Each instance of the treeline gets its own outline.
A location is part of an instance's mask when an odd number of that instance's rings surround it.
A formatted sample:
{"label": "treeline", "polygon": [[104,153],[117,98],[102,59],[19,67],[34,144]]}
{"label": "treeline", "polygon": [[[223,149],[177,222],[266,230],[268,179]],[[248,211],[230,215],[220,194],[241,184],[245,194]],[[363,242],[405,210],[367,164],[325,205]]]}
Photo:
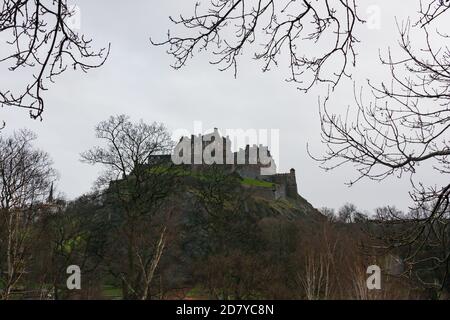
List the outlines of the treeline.
{"label": "treeline", "polygon": [[[100,123],[96,128],[96,136],[102,141],[102,145],[94,147],[81,155],[83,162],[103,166],[103,171],[96,183],[96,191],[72,201],[57,198],[53,185],[57,176],[48,154],[33,147],[34,135],[28,131],[19,131],[9,136],[0,133],[0,291],[2,299],[196,299],[201,298],[224,299],[374,299],[436,298],[447,289],[443,269],[428,270],[420,280],[405,275],[419,272],[415,265],[408,264],[406,248],[392,248],[386,238],[405,231],[414,220],[406,218],[400,227],[391,216],[400,214],[392,208],[380,208],[374,218],[359,212],[355,206],[347,204],[336,213],[326,208],[317,216],[301,215],[294,217],[261,215],[257,206],[250,206],[251,190],[242,187],[239,176],[227,174],[218,166],[211,166],[200,176],[192,176],[167,162],[160,155],[169,152],[173,146],[169,132],[162,124],[133,123],[125,116],[116,116]],[[382,289],[369,291],[366,282],[369,265],[378,265],[382,271]],[[80,266],[82,286],[80,290],[69,290],[67,286],[67,266]],[[438,252],[434,249],[420,250],[421,257],[434,257]],[[444,276],[441,288],[426,285]]]}

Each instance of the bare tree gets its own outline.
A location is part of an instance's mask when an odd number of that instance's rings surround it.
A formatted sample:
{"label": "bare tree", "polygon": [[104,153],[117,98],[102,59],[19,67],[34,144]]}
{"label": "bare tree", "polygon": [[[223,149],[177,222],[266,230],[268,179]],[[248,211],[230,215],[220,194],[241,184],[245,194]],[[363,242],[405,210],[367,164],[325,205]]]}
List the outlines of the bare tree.
{"label": "bare tree", "polygon": [[1,6],[0,13],[0,33],[3,39],[7,39],[0,57],[0,62],[10,63],[9,70],[18,72],[24,69],[28,70],[29,81],[24,84],[22,89],[17,91],[5,90],[0,90],[0,106],[10,106],[29,109],[31,118],[40,118],[44,109],[44,92],[57,76],[66,71],[68,67],[86,72],[90,69],[102,66],[109,54],[109,47],[96,51],[92,49],[92,40],[79,33],[74,27],[69,24],[70,19],[77,13],[74,6],[70,6],[66,0],[4,0]]}
{"label": "bare tree", "polygon": [[[338,291],[342,286],[339,273],[340,269],[340,265],[343,260],[343,250],[344,246],[340,245],[343,240],[340,235],[336,230],[334,221],[325,220],[314,226],[314,234],[309,238],[304,240],[297,249],[301,259],[299,271],[296,272],[294,279],[300,288],[303,289],[304,297],[308,300],[332,299],[337,297]],[[350,243],[345,243],[348,250]]]}
{"label": "bare tree", "polygon": [[422,26],[426,26],[439,18],[445,14],[450,8],[450,0],[432,0],[428,1],[420,1],[420,11],[421,15],[420,19],[417,24]]}
{"label": "bare tree", "polygon": [[[106,143],[104,147],[97,146],[82,154],[83,161],[92,164],[102,164],[106,169],[98,181],[98,185],[106,187],[106,193],[113,210],[110,224],[113,229],[112,235],[109,252],[111,256],[110,272],[122,281],[125,298],[144,299],[150,298],[150,286],[157,267],[167,243],[169,221],[174,209],[164,201],[172,194],[176,184],[176,175],[170,168],[170,159],[163,156],[171,151],[173,143],[167,130],[162,124],[154,123],[149,125],[142,121],[133,124],[126,115],[111,116],[108,120],[100,123],[96,128],[97,137]],[[125,251],[118,247],[117,243],[124,243]]]}
{"label": "bare tree", "polygon": [[93,165],[100,164],[104,166],[105,170],[96,183],[98,187],[103,187],[108,186],[110,182],[122,179],[140,178],[140,176],[148,170],[148,165],[157,164],[161,164],[163,158],[157,156],[160,155],[170,154],[173,144],[170,135],[164,125],[157,123],[147,124],[142,121],[136,123],[132,123],[128,116],[123,115],[111,116],[108,120],[100,122],[95,129],[96,133],[96,137],[104,142],[106,146],[97,146],[82,154],[82,161]]}
{"label": "bare tree", "polygon": [[328,299],[330,296],[331,287],[330,289],[331,279],[330,280],[332,263],[331,258],[333,256],[329,257],[321,254],[315,254],[312,252],[306,256],[305,265],[305,271],[303,275],[298,275],[299,278],[306,295],[306,300],[311,300]]}
{"label": "bare tree", "polygon": [[336,222],[337,218],[335,211],[333,208],[323,207],[319,209],[319,212],[326,217],[329,222]]}
{"label": "bare tree", "polygon": [[7,299],[27,269],[27,263],[30,258],[30,246],[32,242],[32,227],[40,212],[40,206],[45,200],[55,175],[50,158],[47,153],[33,148],[32,141],[36,138],[30,131],[19,131],[8,137],[0,136],[0,210],[2,235],[0,239],[0,280],[3,285],[2,298]]}
{"label": "bare tree", "polygon": [[[404,260],[412,269],[427,260],[435,269],[441,268],[448,270],[450,255],[448,244],[448,234],[450,190],[450,183],[426,185],[419,173],[419,166],[427,165],[433,169],[437,175],[448,175],[450,171],[450,142],[448,138],[450,125],[450,52],[446,44],[448,36],[437,31],[432,37],[428,29],[431,22],[435,23],[440,11],[435,11],[434,17],[426,13],[415,28],[408,22],[399,27],[401,48],[404,56],[395,59],[389,50],[386,58],[381,57],[382,63],[390,68],[391,82],[375,85],[369,80],[372,96],[371,103],[367,103],[362,90],[356,95],[356,112],[348,111],[345,116],[329,113],[325,99],[322,115],[322,140],[327,146],[326,156],[316,159],[322,162],[324,168],[328,170],[350,163],[354,165],[358,172],[357,177],[349,182],[350,186],[364,178],[381,181],[388,177],[408,175],[412,185],[410,194],[414,203],[414,209],[421,214],[410,218],[397,237],[390,237],[391,247],[404,246],[409,249]],[[413,44],[409,35],[417,29],[423,34],[425,46],[421,47]],[[438,285],[439,289],[450,288],[448,271],[443,273]],[[390,213],[391,220],[404,221],[404,217],[398,216],[393,209]],[[438,246],[443,250],[438,255],[429,248]],[[440,10],[447,8],[449,3],[440,1]],[[428,255],[423,256],[424,251],[428,250]]]}
{"label": "bare tree", "polygon": [[[182,15],[178,18],[169,18],[174,24],[183,26],[188,35],[173,36],[169,30],[167,40],[160,43],[152,41],[153,45],[167,45],[169,54],[175,59],[174,68],[178,69],[184,66],[189,58],[197,52],[211,49],[215,57],[210,63],[218,65],[221,71],[231,68],[237,73],[237,60],[246,48],[255,43],[261,44],[262,49],[256,49],[254,59],[263,61],[263,71],[267,71],[278,64],[283,51],[288,53],[289,71],[288,81],[295,82],[300,90],[309,90],[315,83],[324,82],[335,86],[344,75],[349,76],[349,65],[354,65],[356,57],[354,47],[357,42],[354,33],[357,24],[363,22],[357,15],[357,8],[355,0],[333,1],[256,0],[252,1],[236,0],[211,1],[205,8],[199,2],[195,4],[194,13],[187,17]],[[331,73],[326,70],[331,64],[334,68]],[[304,49],[308,44],[312,44],[309,51]],[[316,45],[321,46],[318,51]]]}
{"label": "bare tree", "polygon": [[[429,32],[440,20],[444,19],[450,7],[450,0],[427,0],[420,2],[419,17],[413,25],[409,22],[399,27],[400,40],[403,56],[395,59],[390,52],[380,61],[391,69],[391,82],[375,85],[369,80],[369,86],[373,95],[373,102],[366,105],[362,90],[359,95],[355,93],[357,109],[355,113],[350,111],[344,116],[330,113],[327,107],[329,99],[325,97],[321,120],[323,141],[329,148],[324,157],[315,158],[323,163],[323,167],[328,170],[350,163],[356,167],[358,174],[356,178],[350,181],[350,185],[364,178],[380,181],[390,176],[410,175],[412,186],[411,196],[415,203],[415,209],[421,211],[421,216],[414,219],[414,227],[393,242],[393,246],[403,245],[410,248],[405,261],[411,265],[426,259],[435,268],[444,269],[439,286],[450,288],[448,234],[450,185],[425,185],[421,179],[415,179],[419,164],[430,164],[437,174],[449,175],[450,169],[449,159],[450,147],[448,138],[449,124],[450,53],[446,44],[450,36],[438,30],[432,38]],[[238,58],[246,48],[255,43],[262,44],[262,50],[256,50],[255,59],[264,61],[263,72],[279,63],[284,49],[288,54],[287,62],[290,69],[288,80],[297,83],[301,89],[307,90],[321,81],[335,87],[343,75],[348,74],[348,63],[355,64],[355,28],[359,22],[356,1],[257,1],[221,0],[208,2],[207,8],[197,2],[193,15],[170,18],[174,25],[182,28],[181,36],[174,35],[169,31],[167,41],[152,44],[168,46],[168,52],[175,59],[174,68],[179,69],[197,52],[211,49],[215,58],[210,63],[220,65],[220,70],[233,68],[236,75]],[[310,53],[302,52],[308,42],[321,45],[321,40],[330,39],[330,33],[334,40],[332,48],[324,47],[323,52],[317,53],[320,46],[311,49]],[[423,32],[426,45],[422,48],[412,43],[409,35],[412,28]],[[438,242],[442,251],[439,255],[417,258],[427,245],[435,246]],[[326,76],[325,66],[332,62],[338,67],[333,76]]]}

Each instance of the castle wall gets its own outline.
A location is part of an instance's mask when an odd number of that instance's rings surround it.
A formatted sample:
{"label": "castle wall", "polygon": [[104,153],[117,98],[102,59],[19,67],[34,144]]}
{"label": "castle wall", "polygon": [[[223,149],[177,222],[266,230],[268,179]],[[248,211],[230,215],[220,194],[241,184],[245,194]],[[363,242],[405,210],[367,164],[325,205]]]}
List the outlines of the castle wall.
{"label": "castle wall", "polygon": [[241,177],[245,177],[255,179],[259,177],[261,172],[261,166],[257,165],[238,165],[235,170]]}
{"label": "castle wall", "polygon": [[278,185],[280,185],[280,190],[278,190],[278,191],[281,196],[288,197],[296,197],[298,194],[295,171],[294,169],[291,169],[290,173],[278,174],[267,176],[262,176],[261,178],[266,181],[274,183]]}
{"label": "castle wall", "polygon": [[276,185],[276,190],[275,188],[274,195],[275,199],[286,198],[287,196],[287,194],[286,185],[282,184],[283,185]]}
{"label": "castle wall", "polygon": [[286,185],[282,184],[280,185],[275,185],[274,188],[263,187],[253,186],[244,186],[247,188],[251,189],[253,195],[266,199],[271,200],[285,199],[287,196],[286,190]]}
{"label": "castle wall", "polygon": [[[231,139],[222,137],[216,128],[214,132],[206,135],[191,136],[188,140],[187,150],[182,149],[180,156],[186,151],[187,162],[183,158],[183,163],[194,171],[202,171],[208,165],[213,163],[222,165],[225,170],[231,173],[235,172],[243,178],[259,179],[270,182],[275,184],[274,188],[270,188],[252,187],[263,197],[276,199],[289,197],[294,198],[298,195],[295,170],[291,169],[289,173],[280,174],[276,174],[276,166],[267,147],[255,145],[252,146],[246,145],[245,149],[241,149],[236,152],[231,152]],[[269,164],[266,163],[269,159]]]}

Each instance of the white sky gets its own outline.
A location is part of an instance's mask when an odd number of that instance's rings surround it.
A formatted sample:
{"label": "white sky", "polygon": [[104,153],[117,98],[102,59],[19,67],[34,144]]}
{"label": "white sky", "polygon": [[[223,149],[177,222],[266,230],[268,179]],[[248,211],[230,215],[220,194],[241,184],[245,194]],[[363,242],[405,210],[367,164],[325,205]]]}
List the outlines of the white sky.
{"label": "white sky", "polygon": [[[287,69],[280,69],[265,73],[261,73],[261,65],[245,56],[240,61],[238,78],[234,78],[232,72],[220,72],[208,62],[208,55],[198,55],[182,70],[176,71],[169,67],[172,61],[163,48],[150,46],[149,37],[162,40],[171,26],[167,16],[191,11],[196,0],[136,0],[132,1],[104,0],[73,0],[81,9],[81,31],[94,39],[94,45],[100,47],[112,42],[111,54],[105,66],[86,74],[70,71],[64,73],[46,94],[46,108],[42,122],[29,119],[26,111],[0,108],[0,118],[7,122],[6,132],[21,128],[30,128],[39,135],[38,146],[50,153],[60,174],[59,189],[70,199],[89,191],[100,169],[81,163],[79,154],[97,144],[93,129],[95,124],[111,115],[123,113],[130,115],[133,120],[162,121],[172,130],[183,128],[193,130],[194,121],[202,121],[204,128],[239,129],[280,129],[279,171],[286,172],[292,167],[296,169],[300,194],[317,207],[324,206],[338,208],[346,202],[353,202],[361,209],[370,211],[379,206],[390,204],[405,209],[410,203],[408,193],[410,186],[407,179],[392,178],[382,183],[363,181],[350,189],[343,184],[356,174],[351,166],[325,173],[306,153],[306,143],[310,144],[313,151],[319,156],[324,149],[320,142],[320,126],[318,112],[318,95],[323,92],[320,87],[305,94],[300,92],[292,85],[284,81]],[[418,10],[418,1],[408,1],[407,9],[404,1],[361,1],[360,11],[362,18],[367,18],[367,7],[380,9],[380,29],[370,29],[364,26],[357,29],[361,44],[357,45],[357,68],[352,72],[357,85],[363,85],[366,78],[382,78],[386,70],[379,63],[378,50],[390,47],[396,52],[397,35],[394,17],[401,21],[408,14]],[[330,104],[339,112],[353,104],[353,82],[345,79],[333,95]],[[444,179],[432,170],[424,169],[423,175],[432,182],[438,183]],[[0,86],[9,81],[6,67],[1,67]]]}

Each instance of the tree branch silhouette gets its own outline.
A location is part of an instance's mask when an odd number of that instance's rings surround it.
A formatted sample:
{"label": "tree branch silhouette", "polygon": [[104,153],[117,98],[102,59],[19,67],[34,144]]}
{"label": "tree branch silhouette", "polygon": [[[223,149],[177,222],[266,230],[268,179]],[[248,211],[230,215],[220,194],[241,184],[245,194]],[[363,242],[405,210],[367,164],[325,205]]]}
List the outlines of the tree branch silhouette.
{"label": "tree branch silhouette", "polygon": [[23,72],[30,80],[20,90],[0,89],[0,105],[28,109],[32,119],[41,118],[45,106],[44,93],[48,88],[48,84],[53,83],[56,77],[66,71],[68,67],[85,71],[102,66],[105,62],[109,54],[110,46],[97,50],[92,49],[92,40],[79,33],[68,24],[68,20],[74,17],[76,10],[67,4],[67,0],[4,0],[0,12],[0,34],[7,39],[5,47],[12,50],[2,50],[0,57],[0,63],[9,64],[9,70],[15,72]]}

